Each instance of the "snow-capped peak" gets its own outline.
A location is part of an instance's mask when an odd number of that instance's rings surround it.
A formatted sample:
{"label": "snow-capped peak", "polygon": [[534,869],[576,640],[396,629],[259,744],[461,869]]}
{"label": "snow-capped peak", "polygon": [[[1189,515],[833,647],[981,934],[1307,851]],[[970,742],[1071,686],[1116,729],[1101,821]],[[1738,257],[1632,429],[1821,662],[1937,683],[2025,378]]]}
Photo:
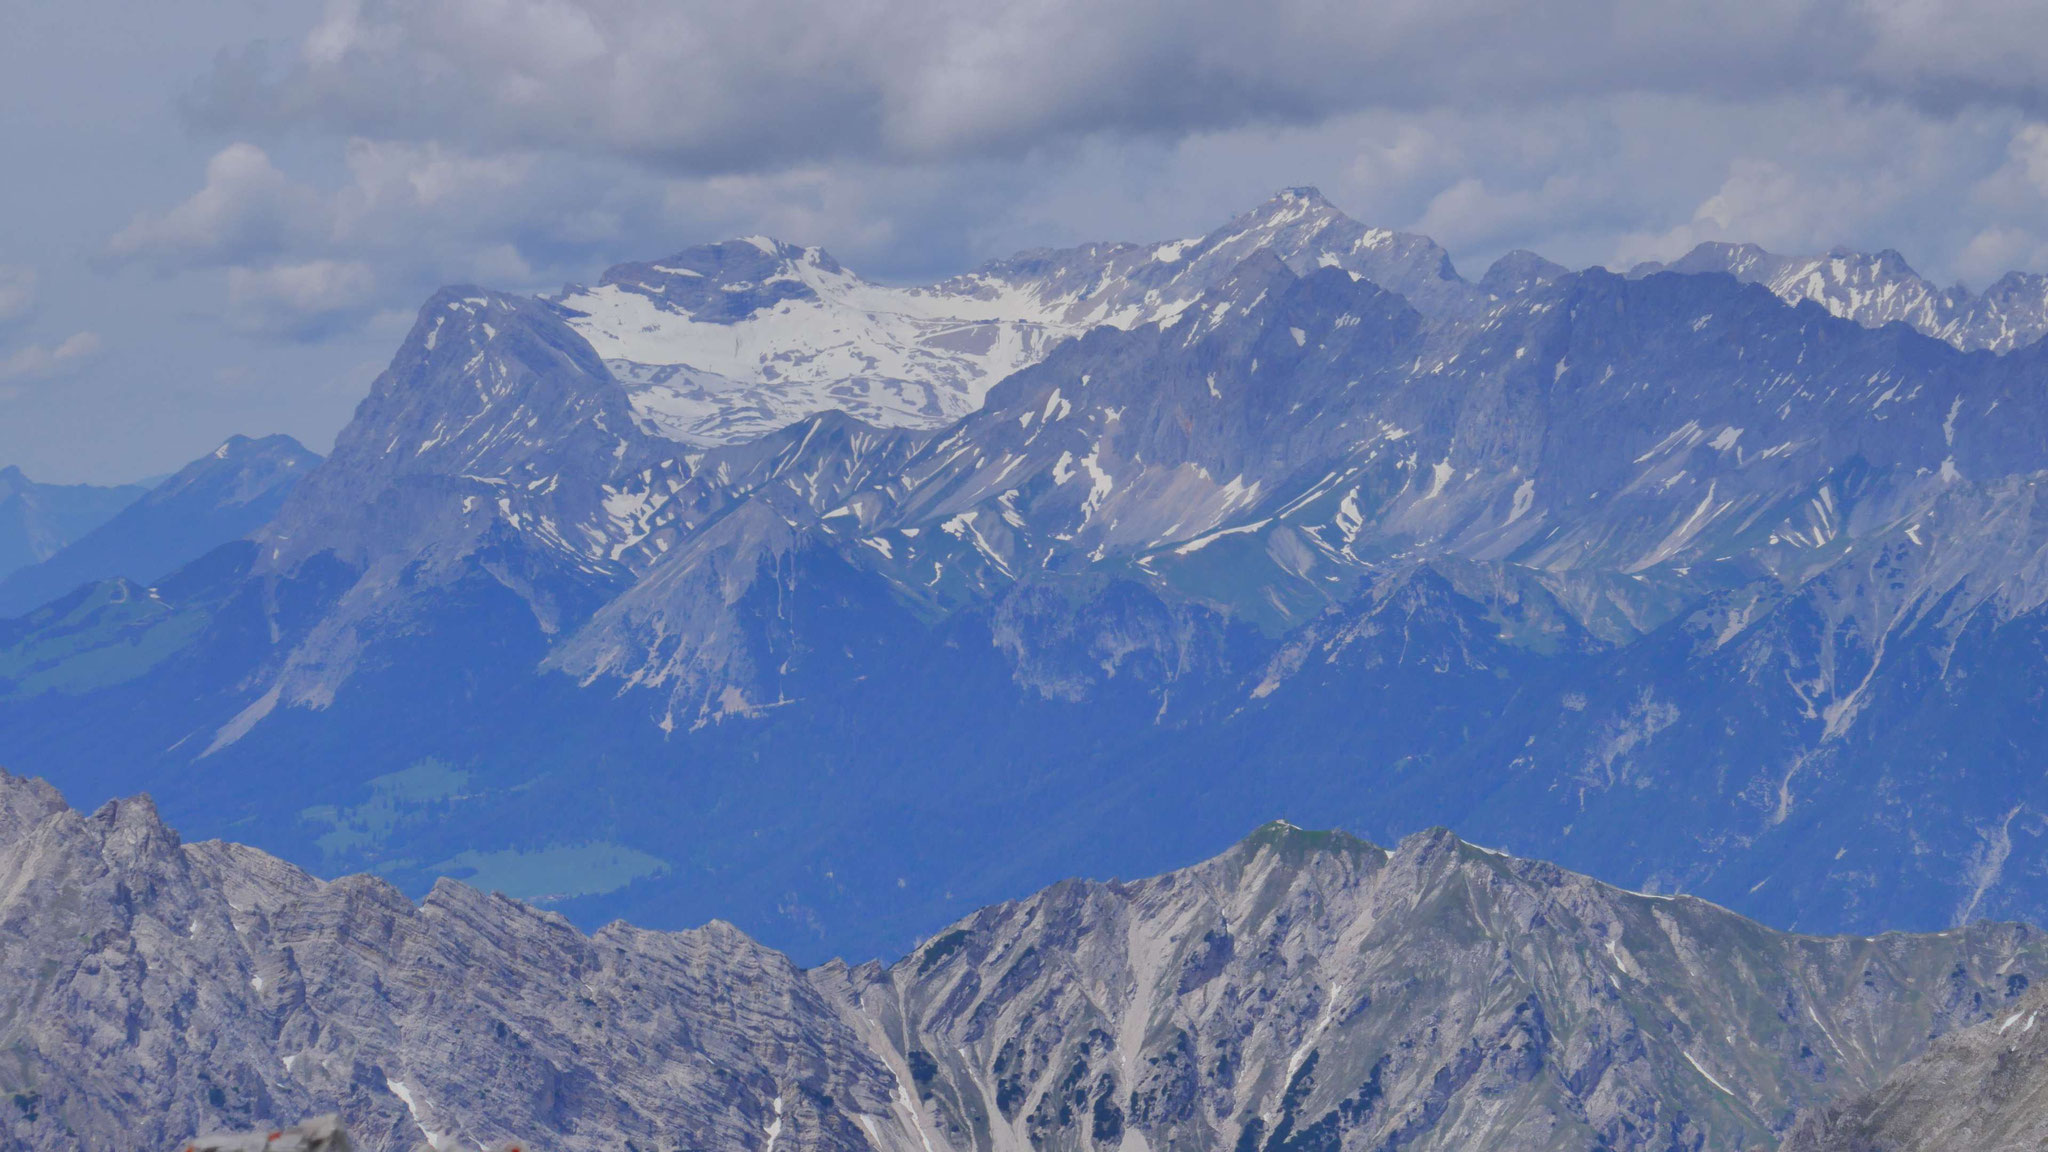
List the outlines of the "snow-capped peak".
{"label": "snow-capped peak", "polygon": [[937,427],[977,408],[989,385],[1040,359],[1059,341],[1100,326],[1123,328],[1170,320],[1257,253],[1270,253],[1299,274],[1332,265],[1409,297],[1428,316],[1467,316],[1485,297],[1458,278],[1443,250],[1426,238],[1366,227],[1344,215],[1313,187],[1290,188],[1206,236],[1152,244],[1101,244],[1026,253],[925,287],[887,287],[859,277],[824,252],[757,236],[692,248],[662,260],[615,266],[592,288],[569,287],[554,300],[626,387],[645,428],[689,444],[706,445],[747,440],[820,411],[838,409],[877,426]]}
{"label": "snow-capped peak", "polygon": [[1984,349],[2003,352],[2048,336],[2048,276],[2011,272],[1980,297],[1959,285],[1942,289],[1919,274],[1897,250],[1887,249],[1872,254],[1839,247],[1817,256],[1782,256],[1755,245],[1707,241],[1670,264],[1646,263],[1631,269],[1630,276],[1642,276],[1662,272],[1729,274],[1744,282],[1760,284],[1788,302],[1814,301],[1838,316],[1872,327],[1899,321],[1965,350]]}

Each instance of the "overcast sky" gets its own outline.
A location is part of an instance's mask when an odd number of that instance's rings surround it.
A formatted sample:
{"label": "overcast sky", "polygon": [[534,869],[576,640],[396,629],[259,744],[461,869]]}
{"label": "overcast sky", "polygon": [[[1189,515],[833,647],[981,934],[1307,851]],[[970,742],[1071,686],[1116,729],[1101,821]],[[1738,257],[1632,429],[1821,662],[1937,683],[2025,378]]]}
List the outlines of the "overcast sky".
{"label": "overcast sky", "polygon": [[2048,5],[2017,0],[1128,0],[353,0],[294,5],[256,0],[0,0],[0,459],[49,480],[124,480],[173,469],[233,433],[288,432],[324,451],[434,286],[455,281],[539,291],[697,243],[755,231],[826,247],[855,270],[894,281],[935,277],[1026,246],[1194,235],[1288,185],[1314,184],[1361,221],[1430,233],[1475,277],[1501,251],[1524,246],[1574,266],[1674,257],[1702,239],[1749,239],[1784,252],[1896,247],[1923,273],[1980,287],[2007,269],[2048,270]]}

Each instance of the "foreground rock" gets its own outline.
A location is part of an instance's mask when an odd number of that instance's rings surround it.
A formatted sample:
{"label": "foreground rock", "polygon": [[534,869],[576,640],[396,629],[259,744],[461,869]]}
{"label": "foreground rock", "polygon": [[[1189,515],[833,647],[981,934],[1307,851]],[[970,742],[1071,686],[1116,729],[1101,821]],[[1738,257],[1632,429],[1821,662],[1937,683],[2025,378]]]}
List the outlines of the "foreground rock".
{"label": "foreground rock", "polygon": [[330,1116],[308,1121],[279,1130],[203,1137],[181,1145],[182,1152],[354,1152],[354,1148],[338,1117]]}
{"label": "foreground rock", "polygon": [[726,924],[664,934],[614,924],[586,937],[558,916],[444,881],[418,906],[368,876],[323,882],[254,850],[218,842],[183,845],[142,798],[79,815],[41,782],[0,775],[0,1043],[15,1057],[0,1066],[7,1148],[173,1147],[190,1132],[261,1129],[284,1118],[336,1112],[368,1152],[489,1147],[519,1135],[551,1150],[720,1148],[761,1152],[1157,1148],[1298,1152],[1349,1147],[1447,1149],[1742,1149],[1772,1146],[1800,1111],[1877,1085],[1935,1036],[2010,1013],[2048,957],[2034,929],[1988,923],[1938,935],[1822,939],[1777,933],[1698,900],[1639,895],[1429,832],[1389,852],[1347,836],[1269,825],[1213,861],[1143,881],[1071,882],[974,914],[892,966],[830,964],[806,972]]}

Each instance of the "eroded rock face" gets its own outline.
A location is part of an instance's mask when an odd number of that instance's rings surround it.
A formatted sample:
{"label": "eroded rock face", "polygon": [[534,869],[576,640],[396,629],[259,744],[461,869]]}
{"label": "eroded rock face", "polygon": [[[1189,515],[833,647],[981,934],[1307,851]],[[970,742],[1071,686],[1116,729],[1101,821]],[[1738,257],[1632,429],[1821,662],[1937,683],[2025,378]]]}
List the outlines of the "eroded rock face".
{"label": "eroded rock face", "polygon": [[2037,992],[1986,1022],[1937,1040],[1926,1053],[1898,1070],[1874,1090],[1813,1112],[1802,1119],[1784,1145],[1784,1152],[1947,1152],[1961,1148],[1981,1152],[2013,1152],[2048,1147],[2048,995]]}
{"label": "eroded rock face", "polygon": [[1270,826],[1222,857],[1184,871],[1130,884],[1069,883],[969,918],[857,993],[906,1062],[939,1132],[955,1147],[1107,1147],[1134,1130],[1152,1146],[1281,1150],[1357,1148],[1741,1148],[1766,1146],[1801,1105],[1868,1081],[1889,1058],[2004,1001],[2007,980],[2032,960],[2030,930],[1987,927],[1945,938],[1815,939],[1770,933],[1704,902],[1629,894],[1547,866],[1488,853],[1440,832],[1415,836],[1390,853],[1348,837]]}
{"label": "eroded rock face", "polygon": [[644,933],[619,925],[587,938],[556,916],[448,883],[417,907],[383,882],[360,876],[325,884],[266,855],[224,843],[182,845],[145,800],[111,804],[89,817],[68,810],[46,785],[9,778],[0,790],[0,988],[0,1034],[21,1058],[4,1073],[12,1148],[167,1146],[196,1132],[254,1128],[292,1117],[338,1111],[363,1149],[466,1148],[542,1133],[550,1148],[689,1147],[750,1147],[770,1123],[779,1096],[790,1133],[782,1148],[861,1146],[853,1115],[887,1113],[887,1071],[792,964],[722,924],[683,934]]}
{"label": "eroded rock face", "polygon": [[1351,1148],[1744,1148],[1768,1146],[1800,1110],[1876,1084],[1934,1035],[2005,1015],[2048,956],[2033,929],[1989,924],[1934,936],[1817,938],[1775,933],[1702,901],[1635,894],[1428,832],[1387,851],[1347,836],[1272,824],[1210,862],[1135,883],[1074,881],[969,916],[893,965],[832,963],[806,972],[726,924],[667,934],[614,924],[586,937],[556,915],[446,881],[417,906],[368,876],[321,881],[254,850],[219,842],[183,845],[142,798],[80,816],[39,782],[0,775],[0,1042],[16,1057],[0,1068],[8,1148],[170,1147],[193,1132],[262,1129],[284,1117],[337,1113],[364,1150],[469,1149],[522,1137],[550,1149],[959,1150],[1163,1147],[1271,1152]]}

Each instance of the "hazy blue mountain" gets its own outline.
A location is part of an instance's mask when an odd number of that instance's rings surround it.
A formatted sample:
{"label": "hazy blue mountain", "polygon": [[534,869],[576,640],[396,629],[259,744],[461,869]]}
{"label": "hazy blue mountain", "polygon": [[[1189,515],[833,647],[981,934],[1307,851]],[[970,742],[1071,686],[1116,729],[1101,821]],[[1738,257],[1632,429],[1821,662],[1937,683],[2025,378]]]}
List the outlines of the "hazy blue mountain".
{"label": "hazy blue mountain", "polygon": [[438,882],[418,905],[369,875],[321,881],[277,858],[229,841],[181,842],[145,796],[71,811],[48,785],[0,773],[0,975],[27,994],[0,1001],[11,1057],[0,1069],[0,1134],[22,1150],[176,1146],[196,1132],[280,1127],[285,1118],[338,1111],[365,1152],[488,1146],[511,1137],[558,1150],[717,1148],[948,1152],[1117,1148],[1134,1135],[1153,1147],[1262,1152],[1350,1147],[1647,1152],[1768,1147],[1802,1112],[1870,1089],[1937,1038],[2025,1012],[2046,958],[2039,931],[2010,923],[1873,939],[1780,934],[1700,900],[1633,893],[1426,830],[1388,851],[1354,837],[1271,822],[1208,861],[1135,881],[1066,880],[1022,899],[970,911],[892,963],[835,961],[806,970],[723,922],[659,933],[615,921],[586,936],[559,916],[455,881]]}
{"label": "hazy blue mountain", "polygon": [[1477,285],[1480,290],[1496,297],[1507,297],[1556,280],[1568,274],[1571,270],[1530,251],[1517,249],[1501,256],[1487,270]]}
{"label": "hazy blue mountain", "polygon": [[214,451],[160,482],[104,522],[41,561],[0,578],[0,616],[19,615],[86,583],[118,576],[141,584],[169,573],[222,544],[248,535],[270,522],[290,488],[321,460],[288,436],[232,437]]}
{"label": "hazy blue mountain", "polygon": [[141,485],[104,486],[87,484],[67,485],[45,484],[28,479],[17,466],[0,467],[0,577],[45,560],[107,520],[149,490]]}
{"label": "hazy blue mountain", "polygon": [[[1081,871],[1139,875],[1221,849],[1251,819],[1276,812],[1393,841],[1433,823],[1652,891],[1691,890],[1785,928],[1870,932],[2048,915],[2048,781],[2033,767],[2048,686],[2048,514],[2041,508],[2048,349],[1968,352],[1902,324],[1871,326],[1717,271],[1623,276],[1512,258],[1469,286],[1428,241],[1363,227],[1297,189],[1196,240],[1033,253],[942,285],[875,296],[822,253],[763,241],[693,250],[545,300],[459,287],[435,296],[335,447],[260,530],[144,587],[116,581],[72,592],[0,627],[0,755],[87,800],[144,788],[198,833],[230,833],[317,871],[374,870],[413,893],[450,874],[546,903],[592,925],[619,914],[661,927],[725,916],[803,959],[902,948],[962,911]],[[707,346],[752,350],[697,393],[685,428],[613,341],[653,358]]]}

